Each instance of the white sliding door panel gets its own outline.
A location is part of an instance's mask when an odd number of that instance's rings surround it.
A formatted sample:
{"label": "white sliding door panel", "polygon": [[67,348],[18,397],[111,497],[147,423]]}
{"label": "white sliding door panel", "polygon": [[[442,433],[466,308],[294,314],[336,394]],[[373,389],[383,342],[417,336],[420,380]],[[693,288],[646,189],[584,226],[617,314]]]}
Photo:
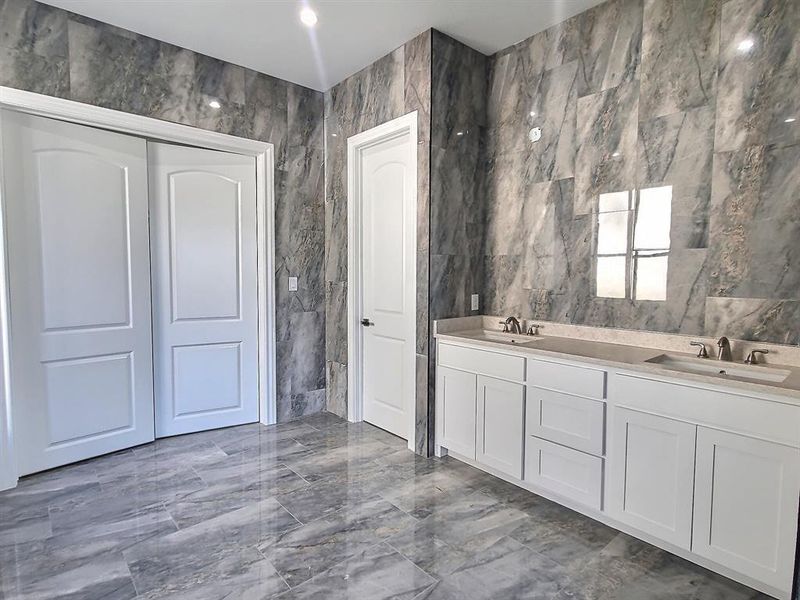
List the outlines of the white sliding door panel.
{"label": "white sliding door panel", "polygon": [[416,221],[412,194],[416,183],[412,176],[413,151],[410,136],[407,134],[366,147],[360,154],[359,182],[363,212],[362,233],[363,286],[362,293],[363,308],[364,390],[364,419],[369,422],[405,439],[409,439],[409,411],[413,411],[415,391],[413,387],[415,332],[415,249],[412,243]]}
{"label": "white sliding door panel", "polygon": [[4,111],[2,115],[8,222],[9,273],[11,297],[11,351],[13,407],[19,471],[24,475],[153,440],[150,278],[147,202],[146,143],[141,139],[54,120]]}
{"label": "white sliding door panel", "polygon": [[148,148],[150,188],[154,318],[154,350],[156,397],[156,436],[161,437],[258,421],[258,324],[255,160],[251,157],[151,142]]}

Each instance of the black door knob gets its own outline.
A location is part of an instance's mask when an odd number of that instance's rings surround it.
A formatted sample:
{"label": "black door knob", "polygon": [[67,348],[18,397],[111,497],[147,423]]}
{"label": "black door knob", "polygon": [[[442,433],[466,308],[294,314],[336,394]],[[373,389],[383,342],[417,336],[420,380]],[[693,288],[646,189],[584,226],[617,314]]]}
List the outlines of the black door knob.
{"label": "black door knob", "polygon": [[366,327],[375,325],[367,318],[362,318],[361,323],[361,324]]}

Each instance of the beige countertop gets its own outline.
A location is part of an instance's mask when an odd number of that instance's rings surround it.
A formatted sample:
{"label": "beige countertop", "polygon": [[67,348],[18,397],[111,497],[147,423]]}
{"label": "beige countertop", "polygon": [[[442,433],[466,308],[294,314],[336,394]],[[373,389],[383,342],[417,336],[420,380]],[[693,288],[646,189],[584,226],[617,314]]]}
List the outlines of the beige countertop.
{"label": "beige countertop", "polygon": [[[435,336],[439,341],[467,342],[479,346],[535,356],[559,358],[584,363],[633,371],[726,387],[757,394],[768,394],[775,400],[787,400],[793,404],[800,404],[800,366],[773,364],[744,366],[741,360],[726,362],[712,358],[702,359],[691,353],[676,351],[668,343],[653,345],[658,347],[605,342],[594,339],[584,339],[552,335],[526,336],[524,341],[514,344],[508,342],[479,339],[486,330],[495,335],[499,333],[498,328],[485,328],[486,321],[496,323],[492,318],[468,317],[468,318],[437,321]],[[741,372],[759,369],[789,371],[789,375],[782,382],[767,382],[749,379],[743,376],[708,375],[671,369],[655,363],[647,361],[665,354],[688,361],[707,361],[723,370],[728,366],[735,367]],[[656,343],[658,334],[649,334]],[[610,336],[619,339],[618,330]],[[562,326],[559,333],[566,332]]]}

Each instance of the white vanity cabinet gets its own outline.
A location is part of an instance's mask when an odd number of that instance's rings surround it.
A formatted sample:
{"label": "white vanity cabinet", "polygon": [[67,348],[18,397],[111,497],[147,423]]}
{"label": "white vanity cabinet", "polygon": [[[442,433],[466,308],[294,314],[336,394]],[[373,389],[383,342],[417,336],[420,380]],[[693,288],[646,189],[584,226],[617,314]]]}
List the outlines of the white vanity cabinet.
{"label": "white vanity cabinet", "polygon": [[793,574],[798,512],[798,491],[800,487],[800,449],[704,427],[697,427],[697,459],[692,552],[780,589],[788,589]]}
{"label": "white vanity cabinet", "polygon": [[484,376],[477,376],[477,383],[477,461],[518,479],[522,478],[524,446],[525,402],[525,388],[523,384],[506,381]]}
{"label": "white vanity cabinet", "polygon": [[614,398],[606,505],[611,517],[710,562],[728,568],[730,572],[750,579],[744,581],[780,598],[789,598],[793,582],[800,496],[800,405],[754,397],[745,393],[630,373],[617,373],[611,394]]}
{"label": "white vanity cabinet", "polygon": [[439,339],[437,348],[436,431],[437,454],[446,452],[509,481],[782,600],[790,599],[794,575],[800,498],[800,404],[791,399],[728,385],[590,361],[586,363],[527,349]]}
{"label": "white vanity cabinet", "polygon": [[616,519],[682,548],[690,549],[691,545],[696,426],[684,422],[638,411],[616,408],[614,419],[614,439],[609,458],[612,466],[606,504],[607,510]]}
{"label": "white vanity cabinet", "polygon": [[439,344],[437,356],[437,446],[446,448],[449,452],[486,466],[517,479],[522,479],[524,447],[525,399],[525,359],[515,355],[470,348],[458,345]]}

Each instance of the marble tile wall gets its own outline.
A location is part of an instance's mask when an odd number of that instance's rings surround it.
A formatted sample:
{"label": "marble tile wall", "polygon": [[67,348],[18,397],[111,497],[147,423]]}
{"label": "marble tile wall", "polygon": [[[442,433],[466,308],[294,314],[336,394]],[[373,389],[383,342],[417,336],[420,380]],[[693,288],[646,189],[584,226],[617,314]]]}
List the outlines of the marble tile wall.
{"label": "marble tile wall", "polygon": [[[269,142],[275,146],[277,352],[278,416],[280,422],[318,411],[325,408],[325,309],[324,258],[325,228],[323,158],[323,94],[263,74],[29,0],[0,0],[0,85],[22,89],[234,135]],[[299,275],[299,292],[287,292],[287,275]],[[216,110],[207,105],[212,98],[220,101],[222,107]]]}
{"label": "marble tile wall", "polygon": [[431,31],[426,31],[364,69],[344,80],[325,93],[324,101],[325,143],[325,307],[326,311],[325,346],[327,398],[326,409],[345,418],[347,414],[347,194],[347,138],[351,136],[413,111],[418,111],[418,156],[417,341],[417,367],[419,383],[417,387],[417,451],[423,454],[427,453],[428,409],[427,366],[429,331],[428,302],[430,214],[431,112]]}
{"label": "marble tile wall", "polygon": [[[480,312],[471,310],[470,296],[482,289],[485,208],[484,175],[487,110],[488,57],[434,29],[432,36],[431,121],[430,293],[430,320],[466,316]],[[431,337],[428,358],[428,447],[433,448],[435,393],[435,343]]]}
{"label": "marble tile wall", "polygon": [[[800,344],[800,70],[800,3],[793,0],[610,0],[492,56],[487,107],[485,242],[483,283],[484,313],[517,315],[567,323],[692,334],[721,335],[770,342]],[[673,187],[666,301],[601,298],[595,297],[594,245],[598,194],[668,185]],[[534,144],[527,139],[529,129],[542,127],[542,139]]]}

